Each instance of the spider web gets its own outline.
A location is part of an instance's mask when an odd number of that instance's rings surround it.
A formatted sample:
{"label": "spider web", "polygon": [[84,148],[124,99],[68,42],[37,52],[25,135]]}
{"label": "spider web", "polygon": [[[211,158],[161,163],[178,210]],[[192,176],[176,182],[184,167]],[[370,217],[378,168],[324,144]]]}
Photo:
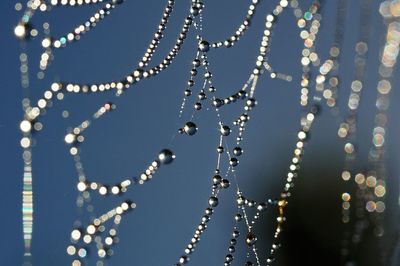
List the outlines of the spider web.
{"label": "spider web", "polygon": [[[35,106],[24,100],[25,119],[21,124],[21,128],[25,135],[20,144],[24,147],[25,168],[24,181],[24,232],[26,256],[29,261],[33,219],[32,192],[31,146],[33,141],[32,134],[41,130],[42,124],[40,117],[45,114],[44,110],[56,105],[55,99],[62,100],[72,94],[94,94],[105,91],[114,91],[118,97],[141,81],[159,74],[171,64],[179,53],[184,41],[189,42],[189,36],[181,37],[190,29],[195,32],[191,37],[196,49],[190,75],[178,113],[179,124],[168,145],[159,148],[160,153],[154,153],[153,157],[144,156],[147,161],[142,168],[135,166],[135,173],[125,177],[113,176],[111,184],[98,180],[85,173],[86,165],[80,155],[86,144],[86,130],[93,130],[98,119],[104,116],[112,116],[113,111],[119,109],[119,105],[107,100],[94,114],[92,118],[86,118],[79,124],[69,129],[64,139],[73,158],[78,175],[77,187],[79,194],[76,202],[82,214],[74,223],[71,235],[72,243],[67,249],[67,253],[73,256],[73,265],[77,265],[97,255],[97,265],[103,265],[106,258],[111,257],[118,248],[120,230],[119,226],[128,215],[134,215],[137,204],[134,196],[124,196],[134,194],[135,186],[154,182],[170,163],[176,164],[174,146],[178,138],[191,138],[198,135],[204,128],[199,122],[203,112],[213,113],[217,123],[209,135],[217,144],[216,169],[207,174],[213,178],[204,179],[213,184],[210,196],[204,202],[206,207],[192,238],[184,249],[183,255],[177,258],[177,264],[183,264],[189,261],[191,255],[200,243],[200,239],[221,202],[221,194],[225,193],[225,187],[236,191],[237,197],[229,201],[238,208],[232,215],[238,223],[242,221],[243,226],[235,225],[233,229],[233,238],[227,241],[229,248],[224,260],[229,264],[240,250],[236,251],[237,231],[241,232],[240,239],[246,243],[248,247],[242,247],[246,254],[245,260],[256,265],[270,265],[281,243],[273,242],[271,250],[261,250],[257,249],[258,233],[254,232],[259,218],[264,210],[278,213],[272,215],[277,222],[274,238],[278,239],[285,219],[285,210],[293,182],[297,177],[305,140],[319,109],[315,106],[310,106],[308,102],[320,101],[320,97],[316,96],[301,104],[304,108],[294,150],[295,156],[289,160],[289,169],[283,190],[272,198],[253,200],[241,189],[242,177],[236,173],[236,164],[240,164],[242,148],[247,122],[253,123],[251,112],[257,105],[256,90],[260,83],[259,79],[264,76],[284,82],[292,81],[292,77],[287,73],[274,72],[280,68],[269,62],[269,44],[273,41],[275,25],[279,27],[280,14],[289,11],[284,9],[292,8],[298,20],[304,20],[305,28],[310,27],[309,32],[321,19],[319,9],[322,3],[314,2],[309,9],[301,10],[296,1],[280,1],[272,12],[265,16],[263,37],[254,69],[249,69],[249,78],[236,90],[221,90],[225,93],[219,93],[221,86],[213,73],[213,60],[208,58],[215,50],[234,46],[243,36],[252,23],[253,13],[257,6],[257,1],[253,1],[248,10],[247,15],[236,33],[220,42],[213,43],[203,37],[204,20],[203,15],[206,9],[201,2],[194,1],[188,10],[181,32],[181,36],[164,59],[154,65],[150,61],[164,32],[164,27],[160,27],[144,56],[136,68],[121,80],[89,84],[81,84],[73,82],[54,82]],[[91,30],[117,7],[122,8],[123,2],[105,1],[98,4],[105,5],[83,27],[79,26],[61,37],[51,37],[49,27],[45,26],[42,55],[38,77],[43,77],[47,64],[53,60],[56,52],[59,48],[68,46],[84,37],[82,33]],[[25,12],[19,25],[29,29],[30,21],[37,10],[48,11],[50,6],[58,7],[59,3],[53,2],[30,1],[30,6]],[[328,75],[331,70],[335,70],[335,61],[322,61],[319,57],[310,65],[303,62],[303,76],[322,65],[320,71],[323,76]],[[101,196],[113,197],[123,195],[111,208],[104,208],[107,204]],[[168,18],[173,9],[174,1],[169,1],[169,5],[164,12],[164,18]],[[318,55],[313,45],[305,42],[305,46]],[[64,2],[60,5],[79,5],[78,1]],[[23,86],[28,88],[27,76],[22,75]],[[336,95],[326,97],[329,107]],[[102,202],[100,205],[104,212],[97,211],[97,201]],[[231,108],[228,114],[223,113],[224,107]],[[132,153],[142,153],[140,149],[133,148]],[[235,111],[230,105],[239,107]],[[167,19],[161,23],[168,25]],[[21,64],[27,64],[26,58]],[[315,88],[309,86],[310,91]]]}

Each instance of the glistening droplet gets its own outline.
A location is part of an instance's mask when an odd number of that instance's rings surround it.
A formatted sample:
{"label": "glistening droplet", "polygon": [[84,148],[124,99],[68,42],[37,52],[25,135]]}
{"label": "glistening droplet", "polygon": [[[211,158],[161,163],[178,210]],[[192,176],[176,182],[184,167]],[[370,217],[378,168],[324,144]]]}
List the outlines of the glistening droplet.
{"label": "glistening droplet", "polygon": [[246,243],[248,246],[252,246],[256,243],[257,239],[257,238],[254,234],[250,232],[250,233],[247,234],[246,239]]}
{"label": "glistening droplet", "polygon": [[183,128],[186,134],[190,135],[194,135],[197,131],[198,129],[195,123],[191,122],[187,122],[184,127],[185,128]]}
{"label": "glistening droplet", "polygon": [[159,160],[161,164],[169,164],[175,159],[175,155],[169,149],[165,149],[161,151],[158,156],[158,160]]}

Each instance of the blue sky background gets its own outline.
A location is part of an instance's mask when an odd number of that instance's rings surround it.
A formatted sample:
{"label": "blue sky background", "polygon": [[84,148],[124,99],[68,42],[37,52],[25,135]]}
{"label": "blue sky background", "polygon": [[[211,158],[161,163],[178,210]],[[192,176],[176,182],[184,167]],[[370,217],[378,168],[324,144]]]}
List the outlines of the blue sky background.
{"label": "blue sky background", "polygon": [[[152,161],[160,150],[168,146],[173,135],[190,117],[192,111],[188,110],[182,120],[177,118],[196,45],[192,30],[181,52],[170,67],[161,74],[131,87],[119,98],[111,92],[99,95],[67,95],[62,102],[56,102],[43,119],[44,129],[35,136],[36,144],[33,150],[34,214],[33,265],[69,265],[71,260],[65,252],[74,220],[80,218],[75,204],[77,179],[72,159],[63,140],[67,129],[90,117],[106,100],[117,104],[116,111],[95,122],[86,133],[86,140],[82,148],[82,158],[87,174],[98,181],[113,183],[140,172]],[[131,188],[126,195],[139,205],[134,212],[124,216],[119,231],[120,243],[114,248],[115,254],[106,265],[170,265],[176,262],[192,235],[206,206],[217,155],[215,151],[219,139],[217,119],[213,111],[200,111],[195,119],[200,131],[194,136],[178,135],[170,146],[178,158],[173,164],[161,168],[150,182],[143,186]],[[239,184],[244,192],[257,200],[278,197],[289,164],[296,137],[301,111],[299,104],[301,71],[300,58],[302,44],[292,10],[287,10],[280,18],[272,39],[270,62],[275,70],[293,75],[292,83],[261,77],[256,94],[258,103],[247,126],[243,146],[245,151],[238,169]],[[41,50],[39,37],[27,43],[31,75],[30,97],[37,100],[54,80],[85,83],[120,79],[135,67],[158,25],[166,1],[152,0],[148,1],[127,1],[78,42],[55,52],[55,60],[50,66],[43,81],[35,78]],[[2,1],[0,20],[0,124],[1,188],[0,196],[1,216],[0,265],[21,265],[23,250],[21,215],[21,198],[23,163],[21,156],[19,124],[22,117],[19,63],[20,44],[11,34],[22,13],[14,10],[15,1]],[[324,249],[331,258],[337,259],[340,240],[336,231],[340,221],[340,194],[343,190],[339,175],[344,159],[343,144],[336,136],[341,117],[334,117],[325,107],[313,130],[295,192],[289,211],[288,228],[295,228],[295,222],[307,233],[300,235],[302,242]],[[234,48],[211,51],[209,57],[217,91],[216,96],[229,96],[243,85],[254,65],[263,28],[265,14],[273,9],[278,1],[262,1],[249,31]],[[384,39],[384,24],[378,12],[378,1],[374,1],[372,37],[363,97],[361,101],[357,144],[360,148],[359,167],[365,169],[373,125],[380,48]],[[234,216],[234,186],[220,194],[220,203],[196,251],[191,257],[191,265],[222,265],[227,250]],[[398,169],[400,124],[396,115],[400,110],[398,74],[396,70],[392,94],[387,138],[388,158],[388,203],[387,216],[389,235],[394,235],[398,218]],[[204,37],[209,40],[223,40],[234,31],[244,17],[249,1],[205,1],[204,20]],[[350,2],[340,68],[341,84],[339,95],[339,108],[345,110],[353,73],[354,46],[358,38],[359,5],[362,0]],[[39,28],[45,20],[50,22],[52,35],[57,36],[69,31],[97,10],[96,5],[82,8],[55,8],[49,13],[36,13],[32,24]],[[177,1],[164,41],[153,60],[159,61],[173,44],[189,7],[189,1]],[[332,41],[337,1],[326,1],[317,48],[325,59]],[[257,230],[263,258],[272,238],[273,212],[268,212]],[[277,265],[296,265],[289,253],[291,244],[297,243],[296,234],[286,234],[287,249],[283,248]],[[95,212],[100,215],[122,199],[94,198]],[[229,106],[220,111],[226,122],[240,114],[240,106]],[[320,265],[314,251],[306,249],[301,256],[311,265]],[[235,265],[243,265],[246,254],[244,243],[239,243]],[[65,119],[60,115],[65,110],[69,110],[70,117]],[[304,10],[312,1],[300,1]],[[326,265],[339,265],[327,259]]]}

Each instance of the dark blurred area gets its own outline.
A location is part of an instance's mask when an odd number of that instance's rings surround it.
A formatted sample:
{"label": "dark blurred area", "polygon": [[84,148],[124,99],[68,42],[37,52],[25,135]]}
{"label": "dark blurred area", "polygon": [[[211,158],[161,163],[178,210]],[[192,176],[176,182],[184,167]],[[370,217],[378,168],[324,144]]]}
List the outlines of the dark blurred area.
{"label": "dark blurred area", "polygon": [[[400,265],[400,240],[398,219],[399,215],[397,202],[398,188],[399,183],[397,178],[389,178],[388,183],[389,194],[386,201],[387,207],[384,217],[384,234],[380,237],[376,236],[374,222],[377,214],[367,213],[364,206],[365,202],[361,199],[363,219],[358,218],[353,212],[349,223],[344,224],[341,219],[342,203],[340,195],[345,191],[349,191],[354,196],[357,192],[356,185],[349,189],[340,178],[341,168],[343,167],[344,153],[335,148],[327,150],[318,148],[314,141],[319,142],[324,137],[317,137],[313,136],[307,148],[304,161],[302,166],[292,195],[289,199],[289,204],[285,216],[287,220],[284,226],[280,242],[282,246],[276,258],[276,265],[308,265],[312,266],[317,265],[335,266],[339,265],[352,266],[395,266]],[[397,152],[390,149],[387,155],[386,165],[390,176],[395,177],[399,175],[396,166]],[[269,216],[259,227],[259,235],[272,236],[275,222],[274,216]],[[280,184],[264,184],[272,194],[279,189]],[[267,251],[271,242],[265,240],[260,243],[259,249]],[[257,175],[267,176],[271,174],[261,168],[257,170]],[[258,195],[264,195],[265,188],[254,191]],[[355,232],[361,232],[357,237]]]}

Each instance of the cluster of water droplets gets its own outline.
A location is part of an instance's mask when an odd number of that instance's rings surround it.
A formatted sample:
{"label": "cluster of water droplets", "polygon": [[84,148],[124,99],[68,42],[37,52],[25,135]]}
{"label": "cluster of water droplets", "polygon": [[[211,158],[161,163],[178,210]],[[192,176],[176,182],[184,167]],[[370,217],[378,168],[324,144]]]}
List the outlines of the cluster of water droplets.
{"label": "cluster of water droplets", "polygon": [[[162,39],[175,3],[175,0],[168,0],[158,28],[137,67],[120,80],[86,84],[78,84],[74,82],[53,82],[34,106],[28,98],[23,100],[24,117],[20,125],[23,136],[21,142],[24,155],[23,228],[25,243],[25,256],[31,256],[30,247],[33,223],[32,160],[32,134],[42,129],[41,117],[51,108],[55,99],[62,100],[66,94],[81,94],[105,92],[114,90],[118,96],[132,85],[144,79],[155,76],[172,64],[174,58],[178,55],[190,29],[196,31],[197,52],[191,64],[189,77],[178,116],[182,123],[177,130],[181,135],[194,136],[199,130],[196,120],[198,111],[214,111],[218,122],[218,138],[216,167],[210,179],[211,191],[206,200],[204,212],[181,256],[177,260],[176,265],[186,264],[195,250],[207,228],[214,212],[219,205],[222,191],[234,187],[237,198],[233,203],[238,209],[233,215],[235,223],[223,263],[227,266],[232,264],[238,251],[235,246],[242,236],[248,250],[245,265],[271,265],[280,246],[279,237],[285,221],[285,210],[291,196],[311,127],[319,110],[318,104],[325,98],[327,106],[335,107],[337,98],[339,56],[345,22],[338,17],[334,41],[327,60],[322,61],[316,50],[315,44],[321,24],[320,1],[314,1],[308,11],[303,12],[297,0],[280,0],[271,13],[266,13],[263,33],[254,66],[243,86],[229,95],[217,97],[219,87],[213,81],[212,66],[207,55],[221,48],[231,48],[241,39],[252,24],[252,20],[259,5],[259,0],[251,0],[246,16],[234,33],[220,41],[210,42],[204,38],[202,28],[205,5],[199,0],[192,0],[175,44],[164,59],[150,67],[149,65]],[[289,7],[293,9],[304,45],[300,58],[303,71],[299,86],[301,94],[299,103],[304,109],[293,153],[282,190],[275,199],[268,198],[258,202],[240,190],[239,179],[236,169],[244,155],[243,141],[245,130],[252,116],[251,111],[257,106],[256,93],[259,78],[267,73],[270,78],[292,81],[292,76],[274,71],[267,60],[274,29],[282,12]],[[104,184],[87,177],[79,154],[85,140],[84,133],[93,122],[116,108],[115,103],[107,102],[96,111],[91,119],[86,120],[69,131],[64,138],[74,162],[78,177],[77,186],[77,206],[93,214],[94,204],[91,200],[91,192],[103,196],[124,195],[132,185],[142,185],[151,180],[161,167],[171,164],[177,157],[170,148],[162,149],[143,171],[114,184]],[[44,12],[62,6],[77,6],[104,3],[103,7],[86,21],[64,36],[51,37],[49,24],[43,25],[44,34],[41,44],[44,51],[40,60],[41,77],[54,56],[54,49],[67,47],[92,29],[118,6],[122,4],[122,0],[53,0],[48,3],[44,1],[30,0],[22,18],[13,31],[18,39],[25,41],[38,35],[38,31],[32,27],[31,21],[36,9]],[[67,248],[67,253],[73,257],[72,266],[80,266],[92,249],[96,249],[99,266],[104,259],[114,254],[114,247],[118,241],[118,226],[124,216],[138,206],[131,199],[125,199],[112,209],[93,219],[87,224],[78,219],[71,232],[71,243]],[[397,21],[390,21],[381,68],[381,80],[378,86],[379,96],[377,100],[378,113],[373,134],[373,146],[370,153],[370,160],[378,164],[382,163],[382,151],[385,134],[385,116],[387,97],[391,86],[388,80],[397,57],[393,51],[393,41],[398,45],[399,26]],[[266,254],[261,254],[256,246],[260,238],[254,231],[260,216],[272,208],[277,209],[276,226],[271,247]],[[366,203],[367,212],[378,212],[378,203],[385,193],[384,171],[376,178],[374,173],[363,179],[358,173],[355,180],[361,190],[367,187],[373,189],[362,197],[361,201],[372,196],[377,198]],[[363,64],[358,64],[355,71],[355,79],[352,84],[352,93],[349,98],[349,107],[353,112],[357,110],[362,83]],[[339,136],[343,138],[353,136],[354,113],[349,113],[346,121],[340,125]],[[237,118],[232,121],[225,121],[219,110],[228,105],[239,106]],[[21,80],[24,87],[29,87],[27,57],[24,51],[21,56]],[[367,38],[362,35],[356,49],[358,62],[364,60],[367,49]],[[342,193],[343,207],[343,220],[348,222],[350,193]],[[344,145],[346,154],[352,154],[356,148],[349,142]],[[341,178],[347,182],[351,177],[347,164]],[[381,12],[388,21],[399,16],[393,15],[388,18],[384,1]],[[338,9],[342,12],[347,7],[345,2],[339,0]],[[186,120],[189,102],[193,108],[191,115]],[[240,224],[244,224],[246,231],[241,233]],[[229,144],[233,138],[233,149]]]}

